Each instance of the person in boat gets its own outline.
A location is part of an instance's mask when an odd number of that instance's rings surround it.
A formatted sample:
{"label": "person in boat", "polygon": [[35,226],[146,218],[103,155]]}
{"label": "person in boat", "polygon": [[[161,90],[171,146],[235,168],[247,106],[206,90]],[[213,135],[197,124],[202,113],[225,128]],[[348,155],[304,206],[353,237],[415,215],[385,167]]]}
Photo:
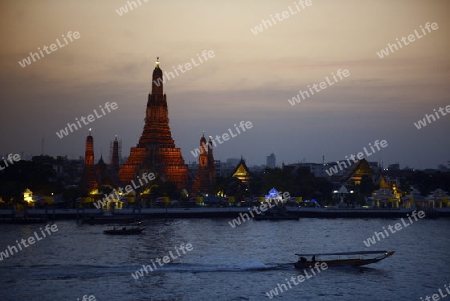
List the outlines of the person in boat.
{"label": "person in boat", "polygon": [[312,257],[312,262],[315,263],[316,262],[315,255]]}

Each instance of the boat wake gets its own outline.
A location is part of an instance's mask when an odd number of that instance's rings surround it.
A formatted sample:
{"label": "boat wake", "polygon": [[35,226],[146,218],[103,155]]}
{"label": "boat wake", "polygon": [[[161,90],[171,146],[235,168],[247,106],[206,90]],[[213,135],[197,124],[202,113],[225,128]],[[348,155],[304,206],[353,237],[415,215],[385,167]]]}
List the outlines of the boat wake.
{"label": "boat wake", "polygon": [[251,262],[247,263],[241,263],[219,264],[209,264],[179,263],[175,263],[165,266],[158,268],[160,272],[195,272],[193,273],[202,272],[225,272],[248,271],[261,271],[278,269],[280,265],[276,264],[265,264],[261,262]]}
{"label": "boat wake", "polygon": [[[52,279],[56,280],[76,278],[80,279],[101,277],[107,274],[120,276],[121,275],[128,277],[130,274],[143,267],[143,264],[134,264],[125,263],[117,265],[60,265],[56,264],[48,265],[31,265],[25,266],[19,265],[0,268],[0,274],[4,271],[8,270],[9,275],[14,279],[26,278],[41,279]],[[280,263],[265,263],[256,261],[245,262],[208,264],[196,263],[172,263],[157,267],[151,274],[166,273],[181,273],[185,272],[190,273],[223,272],[240,272],[245,271],[249,272],[256,271],[267,271],[281,269],[293,269],[292,263],[278,264]]]}

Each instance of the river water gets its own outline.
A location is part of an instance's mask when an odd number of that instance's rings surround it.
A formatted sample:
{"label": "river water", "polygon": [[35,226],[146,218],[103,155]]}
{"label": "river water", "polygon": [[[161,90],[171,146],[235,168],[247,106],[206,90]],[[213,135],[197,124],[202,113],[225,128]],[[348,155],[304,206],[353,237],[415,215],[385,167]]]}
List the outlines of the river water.
{"label": "river water", "polygon": [[[0,300],[34,300],[38,301],[75,300],[91,296],[91,300],[152,300],[156,301],[195,300],[271,300],[266,293],[279,286],[284,289],[273,299],[280,300],[419,300],[437,293],[440,288],[445,294],[445,285],[450,286],[450,219],[420,219],[368,247],[363,242],[375,233],[400,221],[399,219],[301,219],[297,221],[248,221],[234,228],[228,223],[231,219],[212,219],[144,220],[145,234],[134,236],[109,236],[102,233],[106,226],[77,225],[74,220],[55,221],[58,230],[43,238],[40,228],[44,225],[0,225],[0,252],[6,252],[9,246],[17,246],[16,240],[27,239],[37,233],[42,239],[0,261]],[[294,268],[292,263],[297,260],[295,253],[319,253],[362,250],[395,250],[394,255],[379,262],[365,267],[330,267],[301,283],[286,285],[289,279],[299,276],[302,272]],[[149,269],[136,279],[132,275],[144,265],[154,267],[153,272]],[[182,245],[191,244],[192,250],[180,250]],[[166,262],[155,263],[156,259],[165,257]]]}

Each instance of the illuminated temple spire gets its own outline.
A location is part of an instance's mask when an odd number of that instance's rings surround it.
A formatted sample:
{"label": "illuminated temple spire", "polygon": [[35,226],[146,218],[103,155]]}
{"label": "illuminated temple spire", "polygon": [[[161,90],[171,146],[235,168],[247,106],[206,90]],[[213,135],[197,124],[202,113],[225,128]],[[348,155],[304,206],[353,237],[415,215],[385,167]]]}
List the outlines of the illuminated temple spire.
{"label": "illuminated temple spire", "polygon": [[82,188],[85,192],[97,188],[97,184],[95,175],[94,156],[94,143],[91,129],[89,129],[89,133],[86,138],[85,155],[85,159],[83,175],[81,184]]}
{"label": "illuminated temple spire", "polygon": [[159,66],[160,62],[159,61],[159,57],[157,57],[157,59],[155,63],[155,68],[152,75],[152,85],[151,94],[154,95],[163,95],[163,73]]}
{"label": "illuminated temple spire", "polygon": [[145,123],[142,134],[136,146],[131,148],[127,162],[123,164],[119,172],[119,178],[123,184],[128,184],[139,174],[143,172],[151,172],[164,177],[170,181],[175,183],[180,190],[186,187],[188,176],[187,166],[184,162],[180,149],[176,148],[169,125],[168,108],[166,96],[163,89],[163,73],[159,65],[159,56],[157,58],[152,75],[152,87],[151,92],[148,96],[145,117]]}
{"label": "illuminated temple spire", "polygon": [[212,137],[210,137],[208,143],[206,139],[204,131],[203,130],[200,143],[199,166],[195,180],[192,187],[192,195],[196,196],[201,195],[209,195],[213,194],[213,190],[215,185],[215,179],[216,175],[214,162]]}

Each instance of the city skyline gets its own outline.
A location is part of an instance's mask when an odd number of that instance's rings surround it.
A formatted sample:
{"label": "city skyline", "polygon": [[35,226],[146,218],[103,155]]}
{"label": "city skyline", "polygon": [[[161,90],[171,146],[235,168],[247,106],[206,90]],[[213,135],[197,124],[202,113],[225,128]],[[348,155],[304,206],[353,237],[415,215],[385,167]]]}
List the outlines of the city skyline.
{"label": "city skyline", "polygon": [[[450,4],[443,1],[398,1],[380,6],[374,2],[345,1],[338,3],[330,1],[304,1],[304,7],[291,1],[240,3],[236,0],[225,3],[197,0],[196,4],[145,2],[120,15],[116,10],[127,5],[127,1],[96,2],[81,5],[74,1],[59,3],[44,1],[39,3],[6,1],[2,5],[2,20],[8,27],[1,34],[5,45],[0,51],[2,98],[0,105],[0,126],[2,130],[1,154],[44,154],[74,158],[83,156],[86,136],[92,127],[95,159],[108,158],[110,141],[117,135],[122,142],[122,156],[127,157],[142,133],[145,106],[151,85],[151,74],[158,56],[163,73],[173,72],[164,83],[172,135],[186,163],[198,161],[191,151],[198,148],[201,135],[216,137],[231,131],[237,135],[214,148],[214,158],[220,160],[244,157],[249,165],[265,164],[267,156],[274,152],[278,165],[305,161],[315,163],[342,161],[378,140],[388,144],[366,160],[420,169],[434,168],[449,161],[450,142],[447,138],[450,120],[447,115],[450,59],[446,54],[449,44],[448,29],[450,22],[446,17]],[[90,122],[62,137],[56,134],[68,124],[81,121],[83,116]],[[251,122],[252,129],[237,134],[234,127],[242,122]],[[44,16],[50,9],[55,17],[52,21]],[[31,64],[22,63],[29,56]]]}

